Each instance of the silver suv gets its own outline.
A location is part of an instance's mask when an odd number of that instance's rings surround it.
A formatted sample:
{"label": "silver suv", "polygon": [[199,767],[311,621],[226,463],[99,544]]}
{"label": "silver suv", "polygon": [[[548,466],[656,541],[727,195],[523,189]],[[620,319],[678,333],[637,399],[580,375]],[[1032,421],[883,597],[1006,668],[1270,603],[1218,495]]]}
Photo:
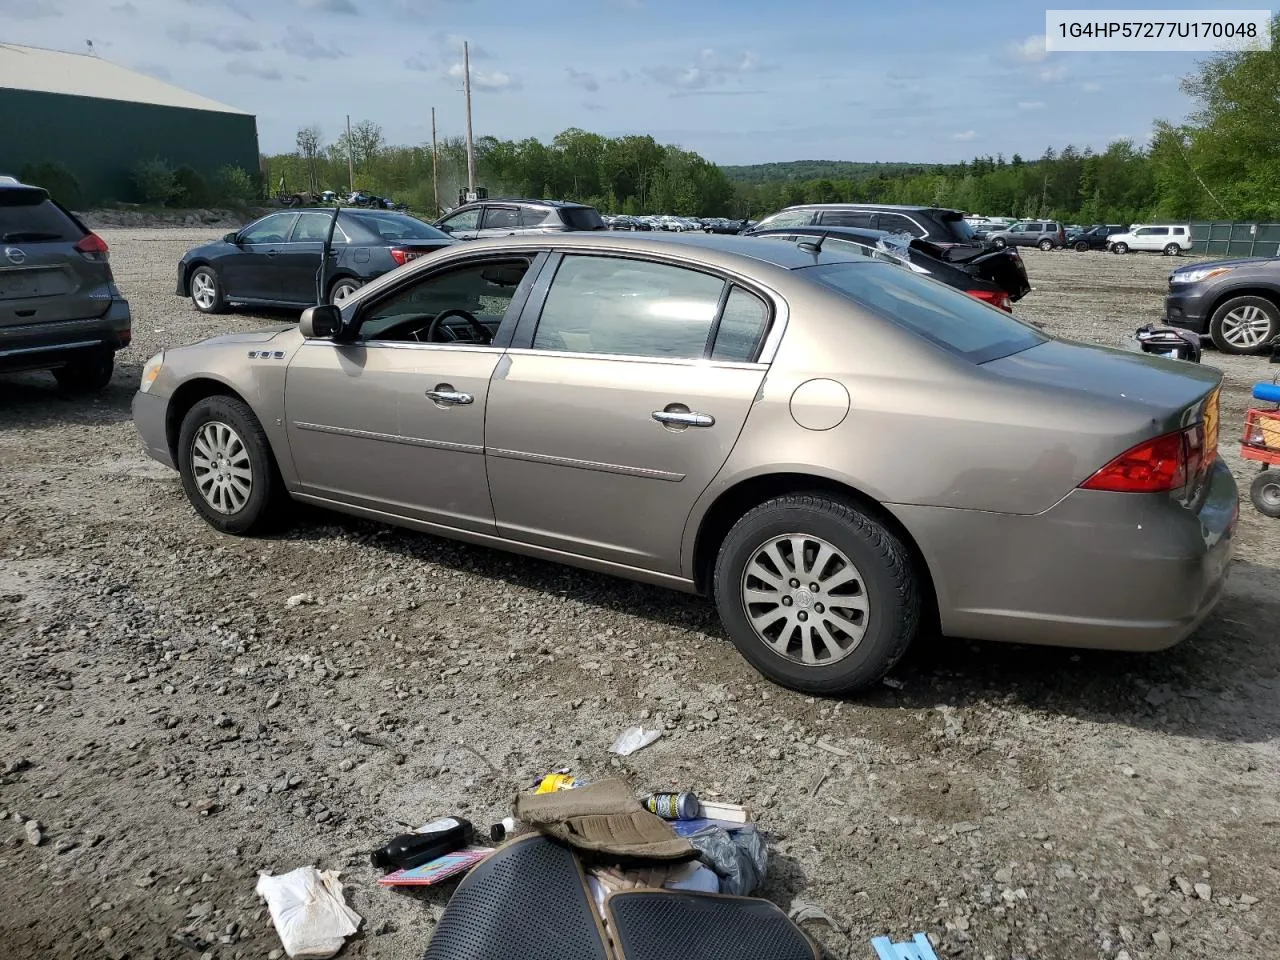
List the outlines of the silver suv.
{"label": "silver suv", "polygon": [[129,344],[131,336],[131,309],[116,286],[108,263],[108,245],[39,187],[24,184],[11,177],[0,177],[0,372],[50,369],[62,388],[72,393],[102,390],[111,380],[115,352]]}
{"label": "silver suv", "polygon": [[437,221],[433,225],[458,239],[476,239],[578,231],[606,230],[607,226],[596,208],[587,205],[563,201],[515,199],[487,199],[459,206]]}
{"label": "silver suv", "polygon": [[1051,220],[1018,221],[1004,230],[990,233],[986,239],[999,248],[1010,246],[1034,246],[1046,251],[1065,246],[1066,240],[1065,232],[1060,222]]}

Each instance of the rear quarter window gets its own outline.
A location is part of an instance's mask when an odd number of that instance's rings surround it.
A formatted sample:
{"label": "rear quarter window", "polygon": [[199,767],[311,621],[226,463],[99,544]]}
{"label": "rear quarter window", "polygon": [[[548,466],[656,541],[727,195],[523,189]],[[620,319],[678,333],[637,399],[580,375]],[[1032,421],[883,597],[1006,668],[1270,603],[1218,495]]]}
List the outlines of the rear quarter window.
{"label": "rear quarter window", "polygon": [[79,240],[84,234],[80,227],[57,206],[39,192],[22,190],[6,191],[0,189],[0,242],[9,243],[72,242]]}
{"label": "rear quarter window", "polygon": [[604,221],[596,209],[588,207],[571,207],[561,209],[560,214],[563,222],[574,229],[581,230],[592,230],[605,229]]}
{"label": "rear quarter window", "polygon": [[939,347],[974,363],[979,364],[1023,351],[1044,342],[1048,339],[1003,311],[984,304],[964,293],[922,276],[882,263],[863,261],[812,266],[797,272],[846,297],[860,306]]}

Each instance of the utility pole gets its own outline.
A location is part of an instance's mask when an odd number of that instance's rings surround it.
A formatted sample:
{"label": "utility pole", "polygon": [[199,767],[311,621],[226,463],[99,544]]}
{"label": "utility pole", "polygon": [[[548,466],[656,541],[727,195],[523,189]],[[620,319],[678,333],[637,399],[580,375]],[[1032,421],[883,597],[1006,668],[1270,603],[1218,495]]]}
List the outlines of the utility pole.
{"label": "utility pole", "polygon": [[350,116],[349,113],[346,117],[348,155],[349,181],[349,192],[354,193],[354,161],[353,157],[354,145],[351,130]]}
{"label": "utility pole", "polygon": [[471,87],[469,67],[469,43],[464,40],[464,86],[466,113],[468,193],[475,192],[475,166],[471,100]]}
{"label": "utility pole", "polygon": [[432,137],[433,186],[433,193],[435,208],[433,212],[433,217],[439,215],[441,211],[439,202],[438,179],[437,141],[436,130],[436,109],[431,107]]}

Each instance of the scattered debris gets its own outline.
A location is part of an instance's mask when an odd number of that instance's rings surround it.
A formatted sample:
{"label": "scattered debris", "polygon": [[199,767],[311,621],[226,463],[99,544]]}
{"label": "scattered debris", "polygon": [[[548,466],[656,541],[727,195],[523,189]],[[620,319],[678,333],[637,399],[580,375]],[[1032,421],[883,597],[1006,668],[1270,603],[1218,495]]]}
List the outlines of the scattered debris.
{"label": "scattered debris", "polygon": [[309,593],[301,593],[290,596],[286,601],[286,606],[290,608],[295,608],[301,606],[306,606],[315,605],[317,602],[314,596]]}
{"label": "scattered debris", "polygon": [[662,730],[645,730],[641,727],[637,726],[628,728],[621,733],[610,748],[610,752],[623,756],[627,756],[650,745],[659,739],[662,734]]}
{"label": "scattered debris", "polygon": [[319,871],[313,867],[303,867],[279,876],[261,873],[255,891],[266,901],[275,928],[285,950],[291,958],[325,958],[334,956],[344,945],[346,937],[356,933],[362,918],[344,903],[342,886],[335,871]]}
{"label": "scattered debris", "polygon": [[41,824],[37,819],[27,820],[24,826],[27,843],[33,846],[40,846],[43,841],[43,836]]}

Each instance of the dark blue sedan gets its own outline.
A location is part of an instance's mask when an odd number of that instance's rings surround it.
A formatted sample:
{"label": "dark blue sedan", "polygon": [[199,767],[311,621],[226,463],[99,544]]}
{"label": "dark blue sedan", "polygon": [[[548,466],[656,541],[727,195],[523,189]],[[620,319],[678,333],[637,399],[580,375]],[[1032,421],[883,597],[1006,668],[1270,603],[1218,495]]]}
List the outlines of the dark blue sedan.
{"label": "dark blue sedan", "polygon": [[[231,304],[304,308],[316,304],[323,247],[333,216],[333,209],[274,212],[217,241],[189,250],[179,262],[176,295],[190,298],[198,310],[207,313],[220,313]],[[338,304],[365,283],[416,258],[455,242],[449,235],[408,214],[393,211],[344,209],[339,214],[333,236],[330,265],[324,280],[324,298]]]}

